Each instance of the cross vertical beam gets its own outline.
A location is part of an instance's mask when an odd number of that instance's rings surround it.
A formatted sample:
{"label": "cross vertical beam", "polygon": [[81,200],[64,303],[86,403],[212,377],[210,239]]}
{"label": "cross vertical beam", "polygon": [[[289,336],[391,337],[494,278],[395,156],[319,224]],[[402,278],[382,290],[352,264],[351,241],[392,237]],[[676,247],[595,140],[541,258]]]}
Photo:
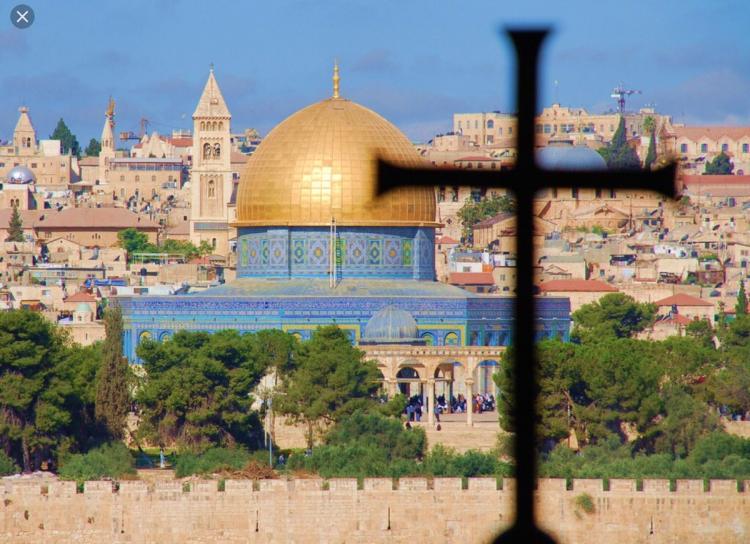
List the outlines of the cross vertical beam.
{"label": "cross vertical beam", "polygon": [[537,458],[536,423],[536,400],[537,396],[535,334],[535,299],[533,290],[534,248],[533,198],[536,192],[545,187],[614,188],[624,187],[656,191],[668,197],[674,196],[675,165],[671,165],[655,172],[568,170],[553,171],[540,169],[535,161],[535,113],[537,105],[538,57],[548,30],[515,30],[508,32],[516,51],[518,124],[517,129],[517,162],[512,170],[503,172],[484,170],[467,171],[424,168],[406,169],[382,161],[378,162],[379,190],[383,192],[402,185],[447,186],[465,185],[484,188],[506,187],[515,194],[517,221],[517,280],[515,304],[514,353],[513,417],[516,430],[514,449],[516,468],[516,518],[512,527],[498,538],[496,542],[553,542],[536,525],[534,513],[534,498]]}

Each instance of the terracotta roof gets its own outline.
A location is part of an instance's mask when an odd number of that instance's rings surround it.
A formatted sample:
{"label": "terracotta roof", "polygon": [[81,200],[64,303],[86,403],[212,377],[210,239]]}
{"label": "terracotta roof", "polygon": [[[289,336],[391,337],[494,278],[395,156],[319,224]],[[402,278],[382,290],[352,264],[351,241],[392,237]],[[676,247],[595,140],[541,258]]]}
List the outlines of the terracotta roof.
{"label": "terracotta roof", "polygon": [[450,274],[449,283],[456,285],[494,285],[494,279],[492,273],[488,272],[454,272]]}
{"label": "terracotta roof", "polygon": [[176,225],[167,228],[165,232],[167,236],[172,235],[189,235],[190,231],[189,222],[186,221],[182,221]]}
{"label": "terracotta roof", "polygon": [[691,306],[712,307],[713,303],[685,293],[679,293],[657,301],[654,303],[657,307],[674,306]]}
{"label": "terracotta roof", "polygon": [[659,321],[655,324],[676,324],[686,326],[694,321],[686,316],[680,314],[676,314],[664,320]]}
{"label": "terracotta roof", "polygon": [[80,166],[97,166],[99,163],[99,157],[93,156],[87,156],[78,160],[78,162]]}
{"label": "terracotta roof", "polygon": [[59,211],[45,209],[33,226],[37,229],[91,228],[95,227],[123,229],[128,228],[158,229],[161,225],[145,217],[142,217],[124,208],[66,208]]}
{"label": "terracotta roof", "polygon": [[552,280],[544,282],[539,285],[540,290],[544,292],[618,292],[616,288],[606,283],[596,280],[568,279],[561,279],[559,280]]}
{"label": "terracotta roof", "polygon": [[442,236],[437,239],[435,243],[438,244],[444,244],[446,245],[457,244],[460,242],[448,236]]}
{"label": "terracotta roof", "polygon": [[89,293],[85,291],[80,291],[66,298],[65,298],[64,302],[68,303],[69,302],[73,303],[88,302],[96,302],[96,297]]}
{"label": "terracotta roof", "polygon": [[673,132],[677,138],[684,137],[694,141],[704,138],[715,140],[725,137],[736,140],[746,137],[750,140],[750,127],[726,126],[688,126],[684,127],[673,127]]}
{"label": "terracotta roof", "polygon": [[169,142],[176,147],[192,147],[193,143],[193,138],[185,137],[178,138],[169,138]]}
{"label": "terracotta roof", "polygon": [[509,218],[514,217],[513,213],[506,212],[502,212],[494,216],[476,223],[473,228],[482,228],[490,226],[503,221]]}
{"label": "terracotta roof", "polygon": [[[31,229],[39,216],[42,210],[18,210],[23,224],[23,229]],[[12,208],[4,208],[0,210],[0,229],[7,229],[12,213]]]}

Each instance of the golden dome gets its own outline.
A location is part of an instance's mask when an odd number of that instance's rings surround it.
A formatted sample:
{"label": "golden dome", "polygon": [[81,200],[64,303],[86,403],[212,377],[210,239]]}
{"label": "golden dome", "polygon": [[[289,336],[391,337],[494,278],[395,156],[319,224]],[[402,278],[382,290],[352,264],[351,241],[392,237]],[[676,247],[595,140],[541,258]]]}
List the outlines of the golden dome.
{"label": "golden dome", "polygon": [[291,115],[272,130],[249,159],[240,179],[236,204],[237,216],[236,226],[316,226],[329,225],[333,217],[338,225],[355,226],[435,226],[436,208],[434,189],[427,187],[404,187],[376,197],[376,158],[380,157],[390,162],[408,167],[425,166],[423,161],[407,138],[395,126],[373,111],[351,101],[334,97],[309,106]]}

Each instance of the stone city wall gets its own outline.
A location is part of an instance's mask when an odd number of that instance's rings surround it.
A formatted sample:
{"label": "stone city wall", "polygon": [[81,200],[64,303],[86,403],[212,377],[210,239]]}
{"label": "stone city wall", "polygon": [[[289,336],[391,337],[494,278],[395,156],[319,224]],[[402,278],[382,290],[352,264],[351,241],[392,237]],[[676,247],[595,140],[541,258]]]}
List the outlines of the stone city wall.
{"label": "stone city wall", "polygon": [[[458,478],[404,478],[395,482],[389,479],[330,479],[264,480],[256,482],[247,480],[168,482],[121,481],[118,486],[102,481],[87,482],[81,493],[74,482],[0,481],[0,542],[7,543],[180,543],[293,543],[460,542],[486,542],[512,519],[514,481],[475,477],[465,482]],[[561,543],[737,543],[750,541],[750,481],[745,492],[739,491],[736,481],[689,481],[645,480],[639,487],[634,480],[611,480],[605,492],[602,480],[574,480],[571,487],[559,479],[543,479],[538,484],[539,519]]]}

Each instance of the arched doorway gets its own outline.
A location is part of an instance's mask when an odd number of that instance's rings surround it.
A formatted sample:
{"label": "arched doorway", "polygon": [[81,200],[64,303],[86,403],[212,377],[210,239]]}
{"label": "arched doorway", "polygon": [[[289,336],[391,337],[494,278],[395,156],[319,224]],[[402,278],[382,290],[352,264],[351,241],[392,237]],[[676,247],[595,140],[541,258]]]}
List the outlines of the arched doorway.
{"label": "arched doorway", "polygon": [[434,375],[435,387],[434,394],[436,403],[442,407],[443,411],[450,412],[452,407],[452,400],[454,397],[454,361],[446,361],[439,364],[435,370]]}
{"label": "arched doorway", "polygon": [[422,395],[422,387],[419,372],[412,366],[407,366],[405,365],[400,368],[396,375],[396,379],[399,392],[408,398]]}
{"label": "arched doorway", "polygon": [[473,389],[475,394],[490,394],[497,397],[498,389],[494,382],[493,375],[499,371],[499,363],[495,360],[484,360],[479,363],[474,373],[474,380],[475,380]]}

